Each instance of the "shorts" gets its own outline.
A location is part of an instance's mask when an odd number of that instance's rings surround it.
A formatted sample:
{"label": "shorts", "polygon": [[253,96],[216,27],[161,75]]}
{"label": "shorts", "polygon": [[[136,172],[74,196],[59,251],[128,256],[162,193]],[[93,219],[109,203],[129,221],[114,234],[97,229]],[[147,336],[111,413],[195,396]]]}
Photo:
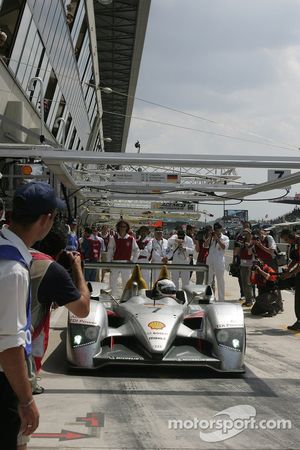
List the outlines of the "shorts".
{"label": "shorts", "polygon": [[18,411],[18,401],[17,397],[11,387],[4,373],[0,371],[0,420],[1,426],[0,430],[1,438],[1,449],[10,450],[16,450],[17,446],[17,438],[20,428],[20,419]]}

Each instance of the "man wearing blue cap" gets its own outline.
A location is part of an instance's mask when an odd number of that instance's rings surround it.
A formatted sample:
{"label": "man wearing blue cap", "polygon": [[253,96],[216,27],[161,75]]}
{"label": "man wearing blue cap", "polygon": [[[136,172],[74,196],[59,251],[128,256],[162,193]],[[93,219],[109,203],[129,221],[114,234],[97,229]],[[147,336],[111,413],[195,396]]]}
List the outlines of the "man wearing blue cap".
{"label": "man wearing blue cap", "polygon": [[0,300],[0,409],[1,431],[1,448],[12,449],[17,448],[17,437],[19,433],[25,436],[32,434],[38,426],[39,420],[39,412],[32,396],[32,392],[25,361],[25,354],[30,354],[31,349],[30,292],[30,282],[29,269],[31,261],[31,256],[28,250],[35,242],[44,238],[51,228],[58,210],[65,208],[65,203],[57,197],[51,186],[45,183],[37,182],[32,182],[21,186],[16,190],[13,200],[13,207],[10,226],[0,231],[0,281],[1,285]]}

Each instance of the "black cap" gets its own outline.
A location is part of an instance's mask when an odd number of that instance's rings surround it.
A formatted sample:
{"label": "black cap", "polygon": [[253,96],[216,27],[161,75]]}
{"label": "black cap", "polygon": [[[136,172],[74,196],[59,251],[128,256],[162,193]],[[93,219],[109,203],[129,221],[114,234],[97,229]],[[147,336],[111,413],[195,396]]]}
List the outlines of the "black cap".
{"label": "black cap", "polygon": [[216,222],[213,226],[214,230],[221,229],[224,227],[220,224],[222,223]]}

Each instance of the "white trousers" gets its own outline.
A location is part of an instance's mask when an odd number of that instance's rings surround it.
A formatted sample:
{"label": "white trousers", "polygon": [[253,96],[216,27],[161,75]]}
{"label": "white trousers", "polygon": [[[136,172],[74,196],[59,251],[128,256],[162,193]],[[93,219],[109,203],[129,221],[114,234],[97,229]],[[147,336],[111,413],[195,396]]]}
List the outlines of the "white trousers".
{"label": "white trousers", "polygon": [[115,298],[120,292],[118,282],[119,274],[121,274],[122,282],[122,290],[121,295],[129,278],[131,277],[131,269],[117,269],[113,268],[111,269],[110,278],[110,283],[111,293]]}
{"label": "white trousers", "polygon": [[218,301],[224,301],[225,299],[225,284],[224,280],[225,268],[225,261],[222,257],[222,259],[214,258],[212,258],[207,261],[208,267],[209,265],[208,278],[208,284],[212,285],[214,275],[215,275],[217,286],[218,297],[217,298]]}
{"label": "white trousers", "polygon": [[151,272],[150,270],[143,269],[141,270],[143,278],[144,279],[146,283],[148,288],[150,288],[150,284]]}
{"label": "white trousers", "polygon": [[179,290],[179,278],[181,277],[182,284],[182,288],[188,285],[190,280],[190,270],[179,271],[177,270],[173,270],[172,272],[171,270],[172,276],[172,281],[173,281],[175,285],[177,290]]}
{"label": "white trousers", "polygon": [[151,282],[152,286],[150,287],[153,287],[155,283],[158,279],[161,271],[161,269],[152,269],[152,284]]}

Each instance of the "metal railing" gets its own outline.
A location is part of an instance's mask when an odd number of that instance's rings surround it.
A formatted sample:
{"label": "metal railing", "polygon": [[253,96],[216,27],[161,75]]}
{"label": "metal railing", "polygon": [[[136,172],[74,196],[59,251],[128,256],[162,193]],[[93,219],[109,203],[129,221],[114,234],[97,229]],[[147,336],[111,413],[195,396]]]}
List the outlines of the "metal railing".
{"label": "metal railing", "polygon": [[138,263],[129,262],[84,262],[84,268],[93,269],[124,269],[124,268],[133,270],[137,265],[142,269],[151,270],[151,275],[153,270],[160,269],[165,266],[168,271],[172,272],[172,270],[186,271],[197,272],[204,272],[204,284],[207,284],[208,280],[208,265],[204,264],[195,265],[183,264],[178,264],[174,263],[170,264],[156,263],[145,263],[137,262]]}

